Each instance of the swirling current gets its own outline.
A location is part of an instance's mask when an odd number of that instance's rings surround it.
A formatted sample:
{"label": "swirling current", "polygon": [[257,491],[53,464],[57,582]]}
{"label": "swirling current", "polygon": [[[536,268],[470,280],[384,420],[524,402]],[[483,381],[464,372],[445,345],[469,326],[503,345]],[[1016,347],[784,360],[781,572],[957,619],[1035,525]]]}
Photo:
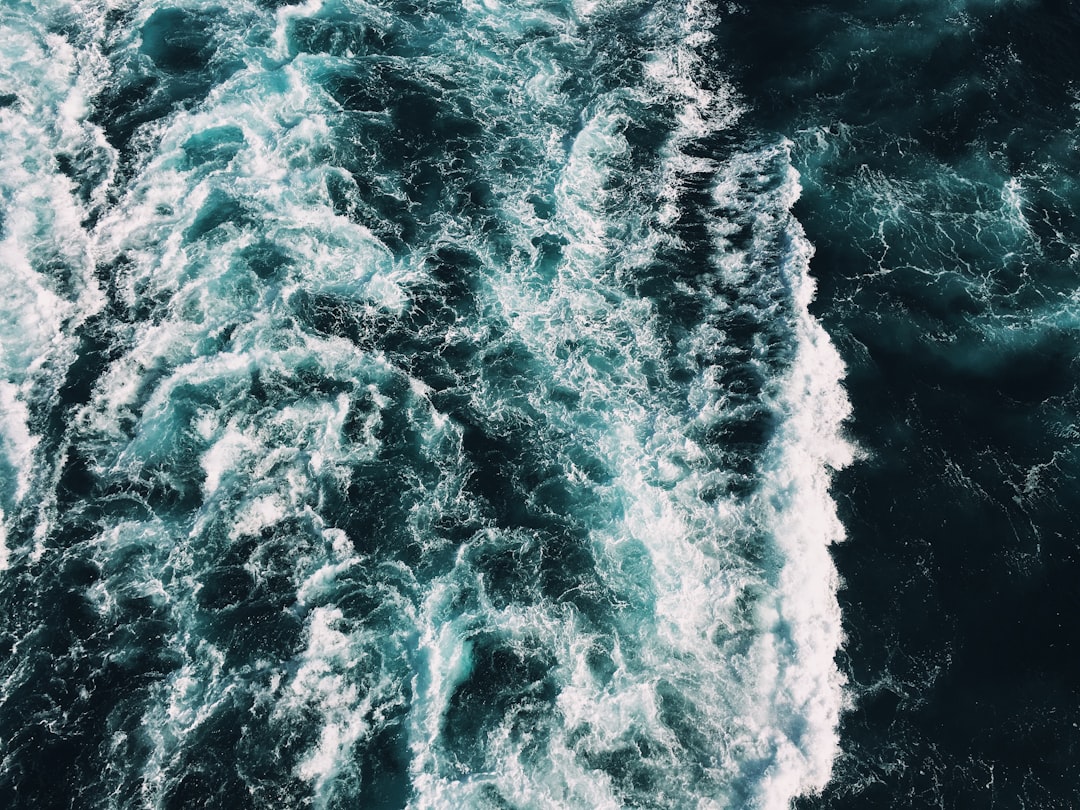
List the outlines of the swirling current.
{"label": "swirling current", "polygon": [[706,0],[5,0],[0,15],[0,805],[15,808],[380,808],[400,810],[785,810],[789,808],[1071,808],[1080,805],[1079,547],[1076,543],[1080,321],[1080,15],[1067,0],[901,0],[731,3]]}
{"label": "swirling current", "polygon": [[503,2],[113,3],[36,1],[4,6],[3,66],[4,336],[3,638],[0,789],[22,807],[784,807],[793,795],[825,785],[836,750],[842,678],[833,660],[841,635],[829,543],[842,535],[826,485],[851,452],[838,431],[847,411],[839,357],[810,313],[809,243],[789,210],[800,191],[787,140],[738,126],[744,105],[714,57],[715,12],[700,4]]}

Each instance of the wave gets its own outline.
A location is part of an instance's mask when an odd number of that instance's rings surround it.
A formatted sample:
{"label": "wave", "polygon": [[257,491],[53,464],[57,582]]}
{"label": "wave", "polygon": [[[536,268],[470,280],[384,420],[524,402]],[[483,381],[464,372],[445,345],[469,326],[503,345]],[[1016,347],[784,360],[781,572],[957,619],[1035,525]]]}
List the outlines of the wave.
{"label": "wave", "polygon": [[[739,129],[741,103],[712,53],[710,12],[696,4],[311,3],[288,6],[137,5],[121,14],[88,11],[81,35],[39,119],[66,104],[84,155],[69,179],[51,141],[13,139],[12,162],[37,161],[51,198],[19,197],[29,226],[5,218],[6,240],[36,229],[79,270],[61,293],[55,266],[25,248],[16,293],[45,304],[13,307],[3,393],[6,458],[17,474],[5,498],[7,593],[29,577],[32,603],[7,630],[26,652],[45,628],[84,679],[78,696],[46,682],[25,652],[4,666],[8,723],[31,687],[70,709],[56,736],[84,755],[61,764],[100,806],[334,805],[359,799],[396,807],[781,807],[829,779],[844,686],[832,659],[842,640],[828,545],[843,535],[828,493],[829,471],[848,462],[841,361],[811,314],[810,246],[790,211],[799,191],[787,147]],[[9,68],[31,87],[45,87],[49,52]],[[4,777],[43,792],[24,756],[8,756]],[[47,25],[19,18],[24,37],[42,39]],[[27,194],[29,180],[12,174],[12,194]]]}

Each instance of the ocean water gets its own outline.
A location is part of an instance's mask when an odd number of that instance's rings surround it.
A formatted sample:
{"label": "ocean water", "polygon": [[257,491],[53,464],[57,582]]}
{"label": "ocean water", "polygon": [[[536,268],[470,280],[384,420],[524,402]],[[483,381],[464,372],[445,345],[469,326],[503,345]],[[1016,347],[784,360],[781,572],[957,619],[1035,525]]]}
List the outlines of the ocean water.
{"label": "ocean water", "polygon": [[850,459],[840,357],[811,313],[810,245],[790,210],[800,191],[789,139],[738,124],[745,107],[716,58],[716,10],[694,3],[310,2],[306,4],[27,3],[3,8],[4,448],[0,787],[12,807],[778,808],[829,780],[845,680],[834,659],[842,634],[829,543],[841,537],[828,475]]}
{"label": "ocean water", "polygon": [[1080,140],[1080,16],[1070,5],[1038,2],[753,4],[619,0],[341,0],[212,2],[11,0],[0,7],[0,606],[0,794],[6,806],[34,808],[516,808],[1073,807],[1079,798],[1076,529]]}
{"label": "ocean water", "polygon": [[1066,808],[1080,806],[1080,601],[1075,583],[1080,572],[1077,416],[1080,404],[1080,55],[1080,6],[1051,0],[1040,2],[767,3],[729,18],[721,42],[733,65],[732,80],[754,104],[753,120],[766,131],[788,132],[804,192],[794,211],[817,250],[810,269],[819,286],[813,310],[831,336],[846,364],[845,386],[854,412],[847,429],[864,458],[838,475],[832,489],[849,539],[835,549],[845,636],[839,660],[853,704],[841,721],[841,752],[824,795],[799,801],[799,808]]}

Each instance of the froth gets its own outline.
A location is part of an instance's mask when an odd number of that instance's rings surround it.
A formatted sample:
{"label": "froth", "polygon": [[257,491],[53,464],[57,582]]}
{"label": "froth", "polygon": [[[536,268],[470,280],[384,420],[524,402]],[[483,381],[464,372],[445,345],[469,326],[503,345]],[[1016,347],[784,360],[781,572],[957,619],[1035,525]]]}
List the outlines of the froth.
{"label": "froth", "polygon": [[[810,314],[809,247],[789,211],[799,188],[782,144],[722,155],[718,143],[740,116],[732,87],[708,68],[710,19],[703,5],[660,4],[643,14],[611,2],[559,8],[476,2],[398,20],[377,7],[317,3],[257,11],[242,63],[199,96],[176,104],[133,134],[128,179],[77,253],[106,279],[119,324],[111,356],[64,437],[85,462],[88,500],[105,491],[124,521],[87,539],[106,574],[87,590],[102,616],[121,615],[132,594],[151,604],[170,655],[142,707],[147,754],[130,768],[145,805],[169,804],[192,757],[214,750],[209,730],[237,716],[267,740],[284,794],[326,808],[356,800],[373,777],[372,751],[394,753],[411,808],[479,807],[498,801],[529,807],[784,807],[797,792],[822,785],[834,754],[840,682],[831,658],[840,640],[828,542],[840,538],[825,468],[845,463],[840,361]],[[26,287],[40,303],[26,358],[68,331],[93,296],[46,289],[27,258]],[[19,379],[1,389],[7,456],[30,470],[36,446]],[[116,34],[113,60],[137,59],[139,32]],[[325,23],[328,53],[300,37]],[[357,15],[387,30],[346,31]],[[34,482],[16,477],[11,499],[25,498]],[[76,120],[86,108],[73,94],[64,115]],[[27,219],[20,232],[59,227]]]}
{"label": "froth", "polygon": [[[104,66],[96,41],[101,13],[91,7],[70,39],[50,30],[48,20],[58,9],[42,5],[29,14],[26,9],[9,9],[0,21],[0,89],[7,100],[0,110],[0,139],[6,145],[0,158],[0,199],[3,205],[0,263],[4,268],[5,293],[0,302],[0,441],[6,467],[0,487],[0,501],[12,529],[31,490],[39,483],[47,488],[55,458],[43,458],[37,451],[42,415],[55,406],[65,374],[76,355],[78,327],[102,307],[103,299],[94,276],[91,244],[82,224],[89,211],[100,204],[111,177],[112,152],[99,130],[88,121],[88,98],[100,87]],[[33,507],[40,512],[35,534],[39,540],[52,497],[47,494]],[[87,178],[79,188],[68,175],[72,166],[83,170]],[[18,546],[26,541],[10,537]]]}

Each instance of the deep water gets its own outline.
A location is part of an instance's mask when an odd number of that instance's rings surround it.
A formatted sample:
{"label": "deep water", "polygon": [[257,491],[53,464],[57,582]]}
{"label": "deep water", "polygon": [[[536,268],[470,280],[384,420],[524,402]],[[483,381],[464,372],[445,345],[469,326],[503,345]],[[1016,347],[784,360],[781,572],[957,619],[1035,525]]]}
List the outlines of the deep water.
{"label": "deep water", "polygon": [[833,551],[844,584],[840,592],[846,639],[840,658],[855,704],[841,722],[842,753],[824,796],[798,802],[800,808],[1067,808],[1080,803],[1080,600],[1075,584],[1080,573],[1077,418],[1080,401],[1080,221],[1080,9],[1068,2],[759,3],[727,18],[720,43],[738,67],[735,82],[754,102],[750,118],[766,129],[790,133],[805,192],[794,210],[817,250],[810,269],[818,282],[817,312],[845,359],[854,438],[867,457],[838,476],[833,489],[849,539]]}

